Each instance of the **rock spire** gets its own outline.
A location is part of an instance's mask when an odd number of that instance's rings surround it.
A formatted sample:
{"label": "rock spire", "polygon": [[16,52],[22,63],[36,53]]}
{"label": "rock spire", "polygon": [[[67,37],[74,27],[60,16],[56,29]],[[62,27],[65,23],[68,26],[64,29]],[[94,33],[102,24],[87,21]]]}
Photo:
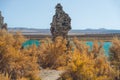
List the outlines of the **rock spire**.
{"label": "rock spire", "polygon": [[4,18],[1,13],[1,10],[0,12],[0,29],[4,29],[7,30],[7,25],[8,24],[4,23]]}
{"label": "rock spire", "polygon": [[52,21],[50,30],[52,35],[52,37],[53,41],[56,37],[61,36],[66,39],[67,39],[68,31],[72,30],[71,29],[71,19],[68,14],[64,12],[63,8],[60,3],[58,3],[55,8],[56,9],[55,14],[53,17],[53,20]]}

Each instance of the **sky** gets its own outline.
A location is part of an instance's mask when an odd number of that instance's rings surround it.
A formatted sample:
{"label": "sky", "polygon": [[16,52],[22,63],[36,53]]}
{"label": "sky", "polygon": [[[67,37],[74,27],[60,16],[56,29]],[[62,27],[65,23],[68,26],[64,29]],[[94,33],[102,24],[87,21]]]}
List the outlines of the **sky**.
{"label": "sky", "polygon": [[55,7],[57,3],[61,3],[62,7],[63,5],[63,10],[67,13],[68,13],[72,20],[71,19],[71,23],[72,29],[97,29],[101,28],[112,29],[119,29],[120,31],[120,0],[0,0],[0,11],[2,11],[2,15],[4,16],[4,23],[5,21],[8,25],[8,27],[13,27],[11,28],[18,27],[31,28],[48,29],[50,28],[50,23],[52,22],[52,18],[55,13]]}

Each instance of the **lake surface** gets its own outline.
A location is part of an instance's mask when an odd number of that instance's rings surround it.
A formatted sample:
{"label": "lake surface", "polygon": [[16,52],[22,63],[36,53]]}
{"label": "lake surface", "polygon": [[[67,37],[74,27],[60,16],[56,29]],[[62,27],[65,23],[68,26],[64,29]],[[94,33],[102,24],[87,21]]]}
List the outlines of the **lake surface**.
{"label": "lake surface", "polygon": [[[110,52],[109,51],[110,48],[112,44],[111,42],[104,42],[103,44],[103,48],[106,56],[108,56]],[[92,41],[89,41],[85,43],[89,46],[90,46],[90,49],[92,49],[93,43]]]}
{"label": "lake surface", "polygon": [[[25,42],[21,45],[24,47],[24,48],[30,46],[34,44],[37,46],[41,45],[39,44],[41,43],[37,40],[29,40]],[[104,42],[103,44],[103,48],[106,56],[109,56],[109,48],[111,47],[112,43],[110,42]],[[91,47],[89,48],[92,49],[93,43],[92,41],[87,41],[86,44]]]}

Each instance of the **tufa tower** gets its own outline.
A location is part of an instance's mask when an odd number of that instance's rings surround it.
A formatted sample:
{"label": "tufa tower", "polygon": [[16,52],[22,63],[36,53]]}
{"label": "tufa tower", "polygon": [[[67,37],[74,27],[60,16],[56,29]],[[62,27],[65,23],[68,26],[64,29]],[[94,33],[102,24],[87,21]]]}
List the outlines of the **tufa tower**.
{"label": "tufa tower", "polygon": [[7,25],[8,24],[4,23],[4,18],[1,13],[1,10],[0,12],[0,29],[4,29],[7,30]]}
{"label": "tufa tower", "polygon": [[58,3],[55,8],[56,9],[55,14],[53,17],[53,19],[51,25],[50,31],[51,31],[53,41],[54,41],[56,37],[61,36],[65,39],[67,39],[68,31],[72,30],[71,29],[71,19],[68,14],[63,11],[63,8],[60,3]]}

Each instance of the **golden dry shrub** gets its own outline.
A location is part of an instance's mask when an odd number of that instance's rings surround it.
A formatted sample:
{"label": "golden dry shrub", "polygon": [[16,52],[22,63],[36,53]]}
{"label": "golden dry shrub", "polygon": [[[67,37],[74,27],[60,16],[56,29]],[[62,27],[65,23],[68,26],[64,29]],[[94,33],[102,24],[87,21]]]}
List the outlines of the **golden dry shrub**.
{"label": "golden dry shrub", "polygon": [[91,49],[90,53],[90,57],[92,57],[93,58],[95,62],[94,67],[95,67],[98,79],[98,80],[103,79],[105,78],[109,80],[109,79],[112,80],[113,80],[115,72],[112,68],[110,64],[110,61],[107,59],[110,57],[105,56],[105,53],[103,47],[103,43],[104,42],[100,41],[99,42],[95,40],[96,41],[93,41],[92,51]]}
{"label": "golden dry shrub", "polygon": [[64,74],[63,73],[62,80],[84,80],[91,79],[92,80],[92,79],[94,75],[93,76],[94,72],[94,67],[93,69],[94,64],[93,66],[94,62],[90,59],[88,58],[86,54],[82,54],[77,51],[75,51],[72,56],[72,60],[70,64],[69,62],[68,69]]}
{"label": "golden dry shrub", "polygon": [[[1,74],[0,75],[0,80],[11,80],[9,76],[8,77],[8,73],[7,75]],[[22,78],[16,80],[31,80],[29,78],[25,78],[22,77]],[[35,80],[41,80],[39,79],[32,79]]]}
{"label": "golden dry shrub", "polygon": [[115,61],[120,62],[120,40],[118,38],[114,38],[112,41],[112,45],[110,49],[111,55],[110,53],[112,61]]}
{"label": "golden dry shrub", "polygon": [[39,62],[41,66],[41,67],[46,68],[55,69],[62,68],[66,66],[69,60],[70,55],[71,53],[66,49],[68,49],[66,45],[67,45],[67,40],[66,40],[61,37],[57,37],[53,43],[50,39],[44,39],[45,42],[41,44],[39,51],[40,49]]}
{"label": "golden dry shrub", "polygon": [[91,52],[94,56],[94,58],[95,58],[100,55],[102,54],[102,55],[106,54],[104,52],[103,46],[103,42],[93,41],[93,44]]}
{"label": "golden dry shrub", "polygon": [[[12,79],[16,80],[21,78],[23,77],[27,78],[25,77],[30,78],[31,76],[31,80],[36,80],[32,78],[36,75],[34,74],[39,74],[34,72],[38,72],[39,70],[39,66],[38,68],[36,53],[34,55],[33,50],[36,51],[33,49],[37,49],[35,48],[31,48],[32,50],[28,49],[30,50],[24,49],[22,50],[20,49],[22,44],[24,41],[25,40],[23,36],[22,38],[22,35],[15,36],[11,34],[10,33],[3,30],[1,30],[0,33],[0,73],[5,74],[3,75],[7,75],[8,73],[8,78],[9,76],[11,80]],[[31,54],[33,55],[28,55]]]}
{"label": "golden dry shrub", "polygon": [[103,42],[93,41],[92,52],[95,53],[100,53],[100,50],[104,48],[101,47],[103,47],[103,43],[101,43]]}
{"label": "golden dry shrub", "polygon": [[24,75],[22,76],[31,80],[40,80],[39,75],[40,71],[38,61],[38,48],[34,45],[32,46],[27,49],[21,50],[22,53],[25,59],[24,58],[24,62],[22,62],[22,69],[23,73],[22,74]]}
{"label": "golden dry shrub", "polygon": [[13,45],[15,47],[13,48],[20,49],[21,47],[22,44],[24,44],[22,43],[26,41],[26,39],[20,32],[16,32],[14,36],[13,36],[15,41]]}
{"label": "golden dry shrub", "polygon": [[115,71],[114,70],[110,64],[110,63],[105,55],[100,55],[95,59],[94,60],[95,62],[94,66],[96,70],[96,74],[97,80],[100,80],[102,78],[103,80],[107,80],[105,79],[110,80],[114,80],[115,75]]}
{"label": "golden dry shrub", "polygon": [[112,44],[112,45],[110,49],[110,58],[111,64],[116,72],[116,79],[119,80],[120,78],[120,41],[116,36],[114,39],[113,37]]}
{"label": "golden dry shrub", "polygon": [[0,74],[0,80],[10,80],[9,76],[8,75]]}
{"label": "golden dry shrub", "polygon": [[84,53],[89,53],[89,47],[85,45],[87,44],[83,41],[77,40],[79,39],[75,37],[74,39],[73,37],[73,42],[75,50],[76,49],[81,53],[86,52]]}
{"label": "golden dry shrub", "polygon": [[95,65],[97,64],[94,59],[89,58],[86,54],[82,53],[83,54],[76,52],[73,54],[72,62],[69,64],[68,69],[64,74],[62,74],[61,80],[113,80],[109,74],[111,73],[108,73],[110,69],[106,69],[109,67],[106,65],[105,64],[99,67]]}
{"label": "golden dry shrub", "polygon": [[[89,52],[88,48],[87,48],[86,44],[81,43],[82,42],[76,39],[77,40],[73,42],[76,42],[75,46],[77,46],[74,51],[72,55],[72,58],[69,64],[68,63],[68,67],[66,71],[60,76],[62,77],[57,80],[114,80],[113,78],[115,77],[111,75],[115,74],[114,73],[114,72],[110,65],[108,60],[107,59],[105,55],[101,54],[99,54],[99,56],[94,57],[94,55],[92,55],[93,50]],[[97,48],[94,48],[94,51],[97,51],[99,47],[95,47]],[[79,45],[80,44],[80,47]],[[82,46],[84,47],[81,47]]]}

